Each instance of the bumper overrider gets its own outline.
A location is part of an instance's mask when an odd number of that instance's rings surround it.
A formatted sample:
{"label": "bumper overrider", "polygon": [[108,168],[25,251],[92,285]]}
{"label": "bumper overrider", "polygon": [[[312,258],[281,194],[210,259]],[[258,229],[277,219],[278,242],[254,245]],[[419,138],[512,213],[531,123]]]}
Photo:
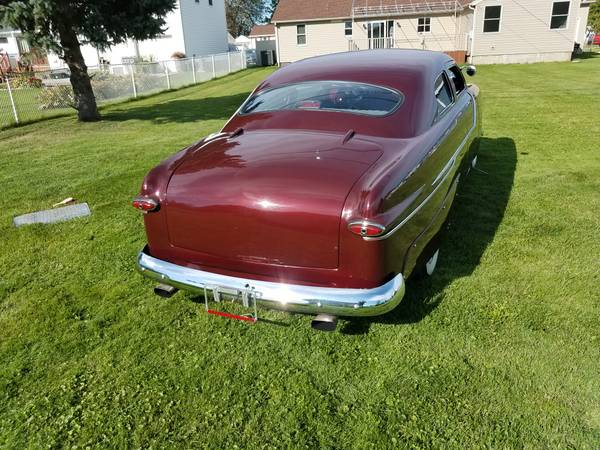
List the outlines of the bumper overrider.
{"label": "bumper overrider", "polygon": [[204,294],[206,290],[218,295],[222,294],[247,298],[251,295],[261,307],[308,314],[329,314],[337,316],[374,316],[383,314],[395,308],[402,299],[406,287],[402,274],[398,275],[383,285],[370,289],[341,288],[321,287],[262,281],[228,276],[181,266],[151,256],[146,246],[138,255],[138,270],[144,275],[161,283],[180,289]]}

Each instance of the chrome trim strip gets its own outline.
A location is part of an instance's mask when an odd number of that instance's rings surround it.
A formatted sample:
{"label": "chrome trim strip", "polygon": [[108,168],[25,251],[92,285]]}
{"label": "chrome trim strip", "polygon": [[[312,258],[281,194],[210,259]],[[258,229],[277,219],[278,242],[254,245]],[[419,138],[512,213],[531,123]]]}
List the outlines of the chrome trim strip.
{"label": "chrome trim strip", "polygon": [[472,126],[467,134],[455,152],[433,182],[432,186],[438,183],[432,191],[409,215],[383,235],[372,237],[368,237],[364,236],[363,239],[367,241],[376,241],[386,239],[396,232],[421,210],[424,205],[429,201],[446,179],[452,172],[452,168],[456,162],[457,157],[468,141],[477,125],[477,106],[476,101],[472,94],[469,93],[473,103],[473,113]]}
{"label": "chrome trim strip", "polygon": [[431,185],[434,186],[438,184],[445,176],[450,170],[454,165],[456,161],[457,152],[452,156],[448,162],[444,167],[439,173],[436,178],[432,183]]}
{"label": "chrome trim strip", "polygon": [[340,316],[374,316],[383,314],[395,308],[404,296],[405,284],[402,274],[397,275],[391,280],[380,286],[370,289],[332,288],[262,281],[228,276],[181,266],[152,257],[146,248],[139,253],[137,264],[138,269],[142,274],[161,283],[181,289],[203,294],[205,289],[222,293],[236,292],[239,297],[250,291],[259,305],[268,308],[311,314],[325,313]]}

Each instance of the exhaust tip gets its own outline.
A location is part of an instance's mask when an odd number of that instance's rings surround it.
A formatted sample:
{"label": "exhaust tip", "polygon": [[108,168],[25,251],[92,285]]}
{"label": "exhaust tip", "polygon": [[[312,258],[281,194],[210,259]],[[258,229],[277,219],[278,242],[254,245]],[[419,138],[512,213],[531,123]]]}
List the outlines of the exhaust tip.
{"label": "exhaust tip", "polygon": [[172,286],[164,284],[158,284],[154,289],[154,293],[159,296],[165,298],[169,298],[173,296],[174,294],[178,292],[178,289]]}
{"label": "exhaust tip", "polygon": [[318,331],[331,332],[335,331],[337,324],[337,317],[332,315],[324,314],[319,314],[312,320],[311,325],[312,328]]}

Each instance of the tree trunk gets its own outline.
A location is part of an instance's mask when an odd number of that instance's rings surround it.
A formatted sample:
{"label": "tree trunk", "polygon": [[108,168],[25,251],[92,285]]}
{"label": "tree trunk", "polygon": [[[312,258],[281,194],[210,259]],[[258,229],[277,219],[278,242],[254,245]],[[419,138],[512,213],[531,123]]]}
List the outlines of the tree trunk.
{"label": "tree trunk", "polygon": [[63,58],[70,70],[70,81],[74,92],[75,108],[78,112],[78,119],[85,122],[100,120],[100,115],[97,108],[96,100],[94,95],[84,59],[81,52],[80,44],[75,31],[67,26],[65,27],[60,27],[59,32],[61,46],[63,50]]}

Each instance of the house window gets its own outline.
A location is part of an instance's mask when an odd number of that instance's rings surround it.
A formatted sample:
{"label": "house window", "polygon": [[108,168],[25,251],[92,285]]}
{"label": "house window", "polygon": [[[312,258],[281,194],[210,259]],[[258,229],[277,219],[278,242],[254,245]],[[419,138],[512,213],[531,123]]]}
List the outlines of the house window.
{"label": "house window", "polygon": [[500,32],[501,6],[486,6],[485,8],[484,21],[483,32]]}
{"label": "house window", "polygon": [[305,45],[306,43],[306,25],[302,24],[303,25],[297,25],[297,44],[300,45]]}
{"label": "house window", "polygon": [[387,23],[387,33],[386,37],[392,39],[394,35],[394,21],[392,20],[388,20]]}
{"label": "house window", "polygon": [[209,6],[213,6],[213,0],[208,0],[208,2]]}
{"label": "house window", "polygon": [[551,29],[563,29],[567,27],[568,18],[570,5],[570,1],[560,1],[553,3],[552,14],[550,26]]}
{"label": "house window", "polygon": [[431,32],[431,18],[427,17],[425,18],[419,18],[418,20],[418,24],[417,31],[420,33],[427,33]]}
{"label": "house window", "polygon": [[344,32],[345,36],[352,36],[352,21],[346,21],[345,24],[345,28]]}
{"label": "house window", "polygon": [[0,43],[8,43],[8,38],[6,37],[0,37]]}

